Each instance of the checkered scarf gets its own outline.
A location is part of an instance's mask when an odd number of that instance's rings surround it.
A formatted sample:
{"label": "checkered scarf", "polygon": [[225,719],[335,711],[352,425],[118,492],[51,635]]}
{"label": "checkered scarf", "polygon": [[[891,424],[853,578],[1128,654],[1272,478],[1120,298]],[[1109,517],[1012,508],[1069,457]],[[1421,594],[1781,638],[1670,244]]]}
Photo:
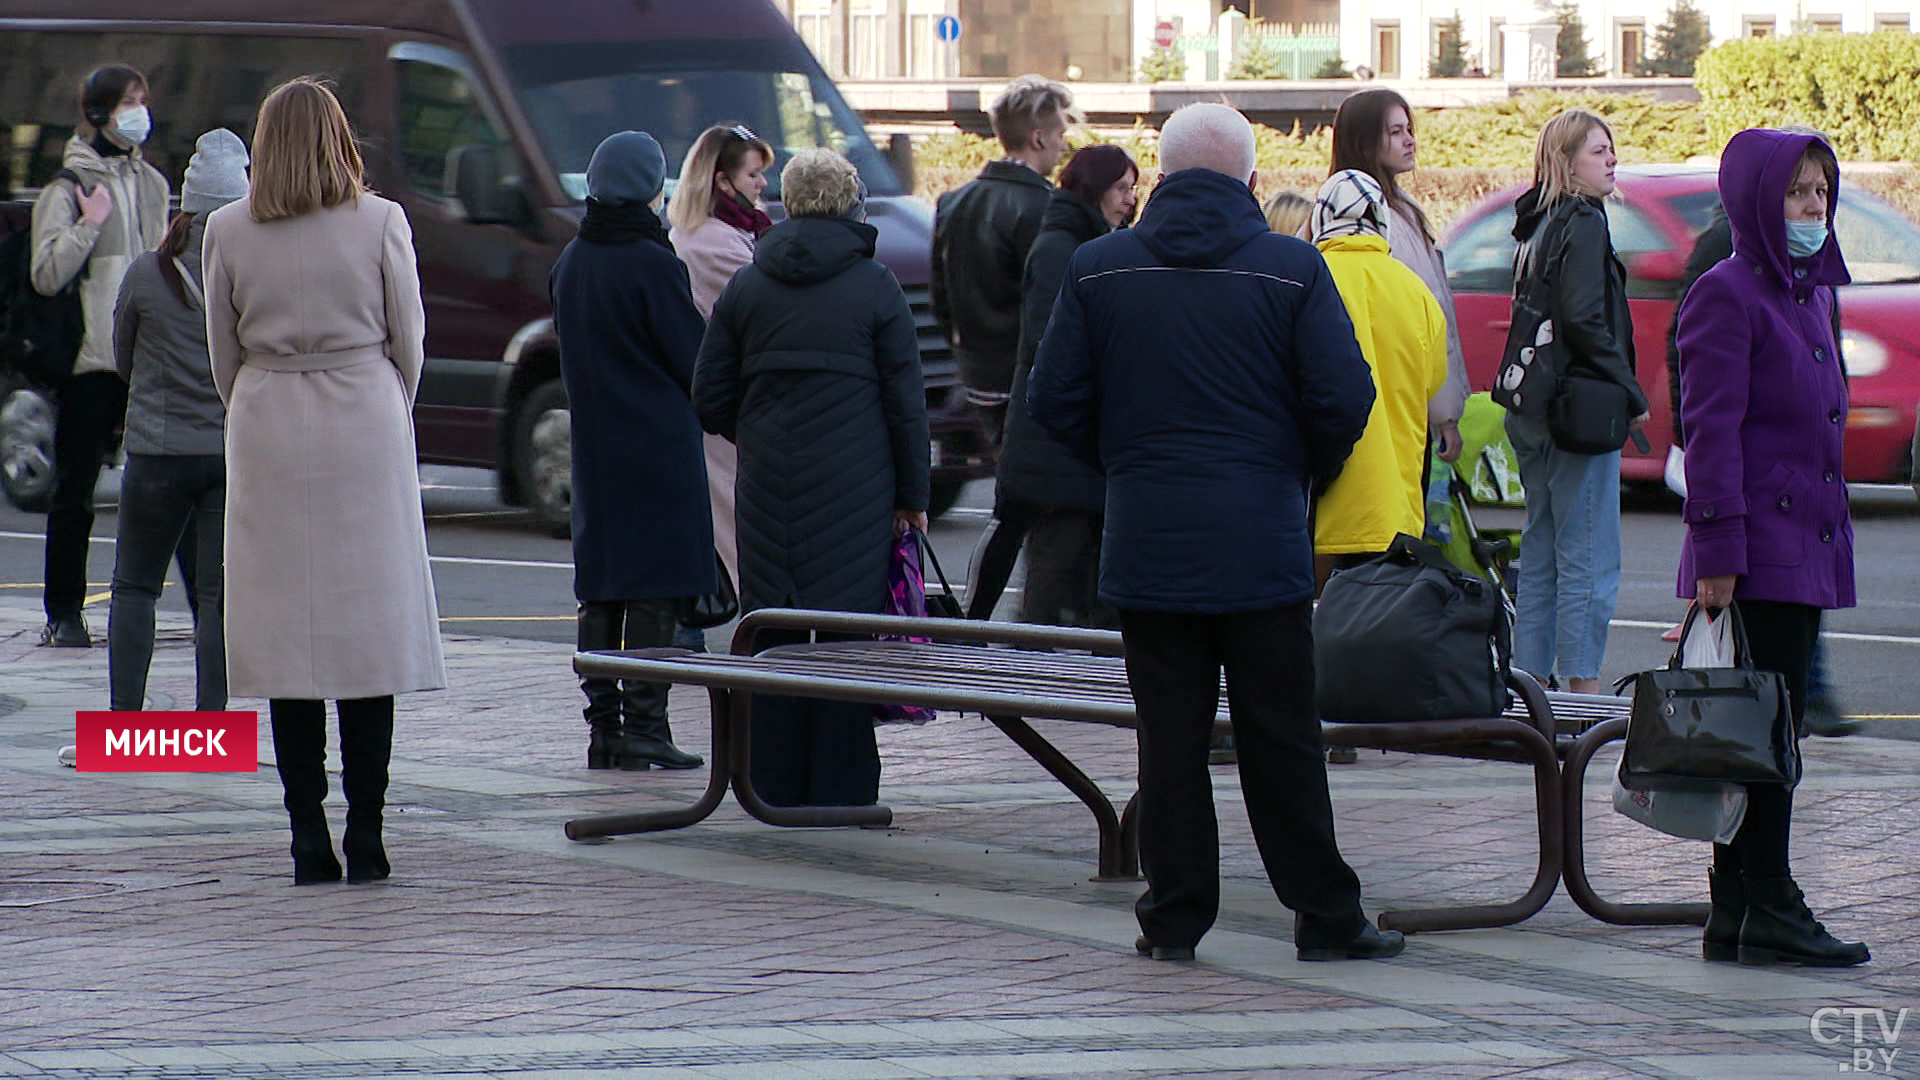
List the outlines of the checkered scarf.
{"label": "checkered scarf", "polygon": [[1318,191],[1312,217],[1312,235],[1316,243],[1332,237],[1355,235],[1388,236],[1389,209],[1385,194],[1377,181],[1367,173],[1357,170],[1344,170],[1331,176]]}

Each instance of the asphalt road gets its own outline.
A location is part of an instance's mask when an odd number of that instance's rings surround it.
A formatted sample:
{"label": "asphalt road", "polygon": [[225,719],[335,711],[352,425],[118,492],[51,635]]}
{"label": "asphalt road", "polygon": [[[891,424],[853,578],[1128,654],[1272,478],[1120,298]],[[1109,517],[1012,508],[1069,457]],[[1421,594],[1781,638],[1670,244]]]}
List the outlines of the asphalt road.
{"label": "asphalt road", "polygon": [[[433,567],[445,631],[473,633],[565,642],[573,640],[570,547],[535,530],[525,514],[497,502],[490,473],[428,466],[422,470]],[[1920,740],[1920,542],[1920,511],[1910,488],[1855,488],[1854,503],[1860,606],[1829,617],[1829,656],[1845,708],[1877,734]],[[1624,517],[1625,567],[1606,663],[1609,678],[1662,663],[1671,649],[1657,638],[1683,611],[1672,592],[1681,531],[1676,500],[1631,503]],[[41,573],[44,519],[0,504],[0,591],[37,598]],[[934,545],[956,588],[961,589],[970,553],[987,517],[991,485],[979,482],[932,530]],[[120,472],[109,470],[99,489],[100,514],[90,552],[88,617],[97,638],[104,636]],[[1519,522],[1516,513],[1482,512],[1482,527]],[[169,588],[162,609],[185,611],[180,589]],[[1003,601],[1002,615],[1017,609]]]}

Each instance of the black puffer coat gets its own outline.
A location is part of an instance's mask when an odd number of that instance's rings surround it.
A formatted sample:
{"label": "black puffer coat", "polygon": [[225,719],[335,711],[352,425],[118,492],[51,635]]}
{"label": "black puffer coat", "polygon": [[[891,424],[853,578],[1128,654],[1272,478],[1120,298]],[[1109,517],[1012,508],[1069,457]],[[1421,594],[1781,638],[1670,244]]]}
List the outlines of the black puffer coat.
{"label": "black puffer coat", "polygon": [[735,441],[740,454],[736,488],[741,600],[745,610],[777,606],[868,612],[884,609],[894,509],[925,510],[929,494],[929,431],[914,321],[905,295],[891,272],[874,260],[876,232],[871,226],[838,219],[800,218],[781,222],[760,239],[753,263],[739,271],[716,303],[692,382],[694,401],[705,429]]}
{"label": "black puffer coat", "polygon": [[1005,441],[998,459],[996,497],[1003,511],[1017,505],[1041,509],[1101,513],[1105,499],[1105,480],[1099,472],[1032,420],[1026,402],[1026,383],[1072,254],[1080,245],[1111,230],[1100,211],[1064,190],[1054,191],[1039,233],[1027,257],[1023,281],[1019,348],[1007,418]]}

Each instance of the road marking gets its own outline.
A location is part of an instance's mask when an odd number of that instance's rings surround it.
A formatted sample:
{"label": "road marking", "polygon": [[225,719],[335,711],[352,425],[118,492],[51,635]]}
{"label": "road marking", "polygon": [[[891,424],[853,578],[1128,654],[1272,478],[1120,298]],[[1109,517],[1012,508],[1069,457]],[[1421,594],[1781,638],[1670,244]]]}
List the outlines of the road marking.
{"label": "road marking", "polygon": [[577,621],[577,615],[553,615],[551,616],[490,616],[442,617],[438,620],[442,623],[497,622],[543,622],[556,621],[573,622]]}
{"label": "road marking", "polygon": [[[572,561],[520,560],[430,555],[430,562],[454,564],[570,570],[574,568]],[[44,534],[38,534],[0,531],[0,538],[30,539],[44,541]],[[91,543],[117,544],[116,537],[89,537]]]}
{"label": "road marking", "polygon": [[[1912,645],[1920,645],[1920,637],[1835,631],[1824,631],[1823,636],[1832,639],[1855,641]],[[1610,625],[1619,627],[1667,630],[1677,624],[1671,621],[1617,620],[1611,620]]]}

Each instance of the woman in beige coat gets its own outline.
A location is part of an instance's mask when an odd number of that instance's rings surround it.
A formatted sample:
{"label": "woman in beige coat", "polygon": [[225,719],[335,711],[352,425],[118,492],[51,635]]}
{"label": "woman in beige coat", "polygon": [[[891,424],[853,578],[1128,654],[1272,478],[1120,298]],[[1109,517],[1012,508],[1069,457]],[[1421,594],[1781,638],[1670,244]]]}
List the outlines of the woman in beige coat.
{"label": "woman in beige coat", "polygon": [[416,470],[411,407],[423,364],[424,317],[410,228],[400,207],[365,190],[362,164],[339,102],[323,84],[303,78],[282,85],[267,96],[257,119],[250,196],[209,216],[203,255],[209,343],[216,386],[227,406],[226,631],[230,693],[269,699],[275,750],[292,828],[296,884],[340,879],[322,806],[326,794],[324,698],[337,699],[347,823],[342,845],[349,882],[385,879],[390,870],[380,836],[396,694],[446,685]]}
{"label": "woman in beige coat", "polygon": [[[757,240],[774,224],[757,203],[769,182],[765,174],[775,160],[772,146],[744,125],[710,126],[689,148],[668,213],[671,245],[687,268],[694,302],[703,318],[710,318],[716,301],[738,271],[753,261]],[[734,581],[739,582],[735,495],[738,464],[736,448],[727,439],[710,434],[705,436],[705,453],[716,550]]]}

